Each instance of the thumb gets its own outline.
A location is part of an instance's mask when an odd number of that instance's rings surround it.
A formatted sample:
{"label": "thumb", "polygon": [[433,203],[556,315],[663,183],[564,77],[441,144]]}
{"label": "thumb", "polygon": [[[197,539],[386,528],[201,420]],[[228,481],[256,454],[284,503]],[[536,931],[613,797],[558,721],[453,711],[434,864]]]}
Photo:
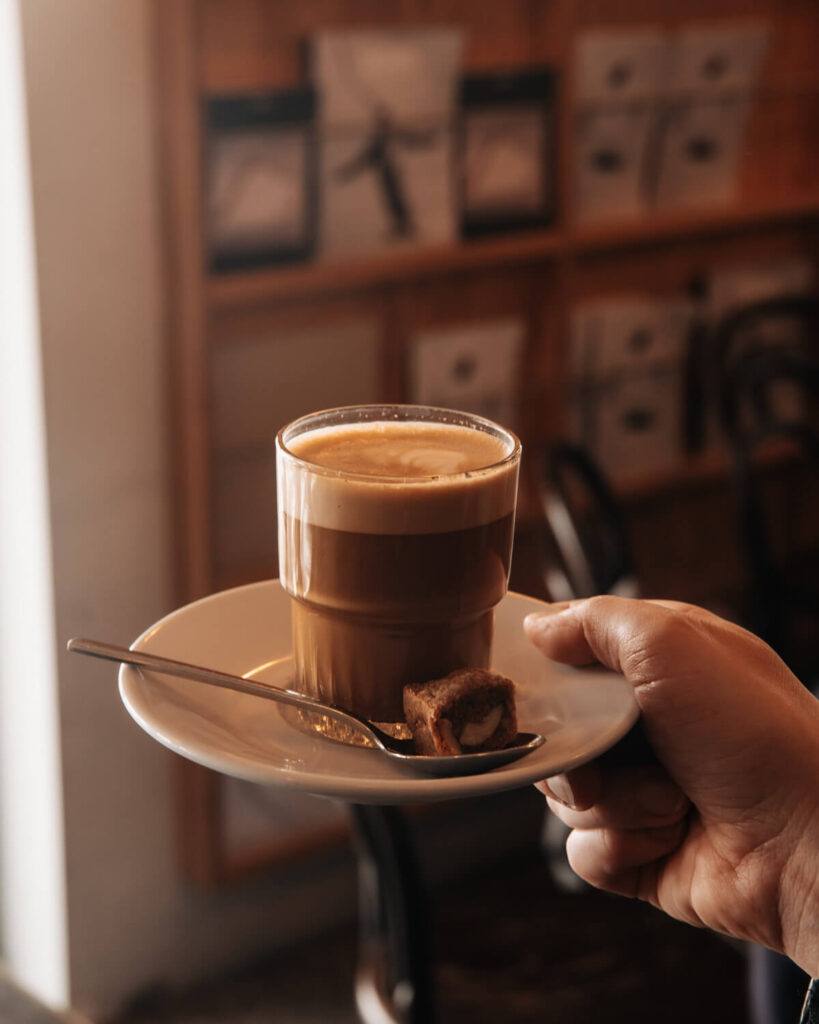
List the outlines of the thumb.
{"label": "thumb", "polygon": [[556,661],[576,666],[598,663],[628,676],[628,667],[639,636],[644,632],[649,622],[655,629],[657,624],[648,603],[643,601],[605,596],[553,604],[543,611],[528,615],[524,621],[524,630],[528,638],[548,657]]}
{"label": "thumb", "polygon": [[721,775],[727,787],[738,772],[754,783],[757,795],[774,788],[770,765],[799,763],[799,749],[808,749],[806,730],[794,723],[816,721],[815,701],[767,645],[743,629],[703,610],[689,606],[603,596],[575,602],[527,618],[523,626],[527,635],[548,658],[576,665],[596,661],[625,676],[634,687],[647,739],[674,779],[694,798],[706,779],[712,788]]}

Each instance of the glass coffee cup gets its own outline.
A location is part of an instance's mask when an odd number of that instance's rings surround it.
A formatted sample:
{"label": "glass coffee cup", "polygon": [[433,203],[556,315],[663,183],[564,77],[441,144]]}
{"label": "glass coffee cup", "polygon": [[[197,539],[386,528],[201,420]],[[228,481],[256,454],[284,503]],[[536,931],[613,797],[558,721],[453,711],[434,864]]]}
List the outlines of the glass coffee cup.
{"label": "glass coffee cup", "polygon": [[511,558],[521,445],[513,433],[490,421],[467,413],[413,405],[345,407],[311,414],[283,427],[277,438],[277,484],[280,581],[291,598],[295,688],[381,723],[403,721],[403,685],[441,677],[460,667],[489,667],[494,608],[506,591]]}

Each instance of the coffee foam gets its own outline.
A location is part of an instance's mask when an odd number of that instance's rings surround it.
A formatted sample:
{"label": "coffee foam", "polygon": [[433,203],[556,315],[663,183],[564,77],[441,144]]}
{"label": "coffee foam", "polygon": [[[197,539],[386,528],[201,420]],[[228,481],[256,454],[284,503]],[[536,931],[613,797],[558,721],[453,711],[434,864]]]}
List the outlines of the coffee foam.
{"label": "coffee foam", "polygon": [[492,466],[509,454],[504,442],[488,434],[456,424],[383,422],[368,424],[351,424],[316,430],[287,443],[292,455],[277,447],[278,505],[287,515],[318,526],[355,532],[401,534],[442,532],[463,529],[494,521],[514,511],[517,488],[517,462]]}
{"label": "coffee foam", "polygon": [[457,474],[485,468],[503,460],[509,450],[502,440],[485,432],[462,426],[432,422],[405,422],[385,421],[368,424],[349,424],[315,430],[297,437],[288,445],[289,449],[302,460],[344,472],[379,477],[415,478]]}

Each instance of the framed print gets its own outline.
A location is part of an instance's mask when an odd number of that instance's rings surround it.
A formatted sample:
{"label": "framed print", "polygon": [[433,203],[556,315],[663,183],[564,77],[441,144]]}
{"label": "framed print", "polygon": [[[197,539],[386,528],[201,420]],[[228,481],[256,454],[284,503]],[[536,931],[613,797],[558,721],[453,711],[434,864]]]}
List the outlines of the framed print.
{"label": "framed print", "polygon": [[469,76],[463,80],[460,93],[459,168],[461,230],[465,237],[543,226],[554,220],[555,204],[554,166],[555,77],[550,69],[528,69],[510,74]]}
{"label": "framed print", "polygon": [[573,309],[571,319],[570,367],[574,377],[583,379],[588,383],[598,383],[619,374],[630,376],[659,367],[679,369],[682,365],[692,313],[690,304],[683,297],[661,300],[641,294],[611,295],[585,302]]}
{"label": "framed print", "polygon": [[638,102],[624,106],[602,106],[585,108],[578,115],[575,122],[574,181],[574,216],[579,223],[636,216],[646,211],[648,204],[646,174],[655,117],[652,105]]}
{"label": "framed print", "polygon": [[667,88],[671,95],[685,97],[693,96],[710,97],[723,92],[748,96],[756,86],[769,42],[770,28],[764,20],[744,23],[726,24],[713,26],[695,25],[684,28],[675,36],[671,47]]}
{"label": "framed print", "polygon": [[205,223],[210,265],[216,271],[308,259],[314,249],[316,162],[313,117],[316,103],[312,89],[299,89],[279,93],[216,98],[209,101],[206,110],[205,177]]}
{"label": "framed print", "polygon": [[659,158],[655,198],[659,206],[688,207],[717,203],[730,203],[738,198],[740,173],[745,150],[745,132],[752,108],[755,89],[767,47],[769,31],[763,22],[684,29],[673,37],[669,53],[669,68],[665,85],[667,95],[658,142]]}
{"label": "framed print", "polygon": [[320,98],[321,194],[321,252],[328,256],[378,251],[402,246],[442,244],[452,241],[456,234],[455,207],[452,183],[454,117],[461,48],[461,32],[449,29],[390,30],[389,29],[324,31],[313,39],[313,74]]}
{"label": "framed print", "polygon": [[513,429],[518,427],[519,382],[526,334],[526,322],[516,319],[503,319],[434,327],[423,330],[409,340],[409,400],[416,403],[459,409],[487,417]]}
{"label": "framed print", "polygon": [[731,96],[720,96],[708,101],[684,101],[669,106],[665,116],[656,197],[657,206],[666,207],[692,207],[731,202],[737,198],[739,174],[743,152],[745,129],[750,113],[750,100]]}
{"label": "framed print", "polygon": [[676,463],[682,455],[682,379],[678,369],[657,367],[631,376],[617,378],[601,391],[598,412],[598,433],[596,454],[602,467],[612,476],[665,470]]}
{"label": "framed print", "polygon": [[634,473],[648,473],[667,469],[679,460],[683,452],[682,421],[682,375],[678,368],[657,366],[647,368],[636,374],[618,375],[596,384],[576,386],[572,389],[568,406],[567,432],[571,440],[587,447],[605,473],[615,479]]}
{"label": "framed print", "polygon": [[668,38],[659,28],[638,28],[624,29],[596,29],[582,33],[575,44],[574,65],[574,89],[576,102],[582,106],[632,103],[636,101],[654,101],[660,93],[668,60]]}
{"label": "framed print", "polygon": [[452,134],[448,127],[440,126],[422,130],[417,133],[396,131],[385,123],[368,134],[367,130],[354,130],[322,136],[321,194],[322,198],[321,254],[328,257],[368,253],[416,245],[442,245],[451,242],[456,235],[451,170],[453,157]]}
{"label": "framed print", "polygon": [[605,296],[582,303],[572,311],[569,358],[569,432],[572,439],[587,446],[605,471],[612,475],[666,469],[681,456],[683,448],[683,367],[692,314],[691,305],[682,295],[660,300],[641,293]]}

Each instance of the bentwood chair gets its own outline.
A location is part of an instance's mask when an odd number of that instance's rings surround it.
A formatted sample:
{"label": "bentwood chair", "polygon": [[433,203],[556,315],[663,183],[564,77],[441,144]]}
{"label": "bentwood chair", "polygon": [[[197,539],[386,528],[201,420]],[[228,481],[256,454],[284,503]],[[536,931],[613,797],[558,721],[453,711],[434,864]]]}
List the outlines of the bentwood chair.
{"label": "bentwood chair", "polygon": [[[770,644],[809,687],[815,685],[819,675],[819,546],[798,548],[795,552],[780,552],[782,535],[789,536],[796,522],[810,517],[803,503],[810,498],[806,490],[813,484],[815,500],[819,492],[819,418],[819,358],[785,352],[755,352],[737,364],[732,401],[746,410],[744,422],[736,421],[732,440],[738,521],[738,535],[748,575],[746,610],[746,624]],[[791,489],[774,505],[765,483],[765,476],[759,457],[773,443],[788,443],[807,488]],[[789,409],[777,408],[776,397],[786,387],[791,397],[800,400]]]}
{"label": "bentwood chair", "polygon": [[[819,297],[798,295],[764,301],[735,312],[716,327],[712,340],[714,390],[718,398],[720,420],[733,455],[738,537],[748,577],[744,605],[744,624],[771,645],[804,683],[816,692],[819,675],[819,550],[782,551],[782,535],[791,540],[797,522],[816,519],[815,511],[805,507],[811,485],[815,501],[819,490]],[[749,947],[749,993],[752,1024],[784,1024],[797,1019],[808,978],[787,959],[761,947]],[[761,456],[772,443],[789,444],[806,487],[790,492],[789,501],[773,503]]]}
{"label": "bentwood chair", "polygon": [[608,593],[636,597],[637,591],[630,547],[620,507],[607,480],[586,449],[578,445],[562,441],[551,445],[543,454],[540,482],[540,498],[545,530],[542,570],[545,589],[552,600],[567,600]]}
{"label": "bentwood chair", "polygon": [[[708,344],[710,355],[710,373],[716,398],[718,415],[725,437],[733,443],[744,433],[775,415],[781,418],[783,402],[777,401],[772,384],[765,384],[764,360],[774,356],[786,356],[802,360],[804,365],[819,358],[819,295],[795,294],[781,296],[756,302],[731,312],[714,326]],[[798,388],[803,380],[796,373],[791,379]]]}
{"label": "bentwood chair", "polygon": [[819,674],[819,643],[810,652],[797,642],[794,633],[803,618],[814,618],[807,634],[819,632],[819,582],[815,581],[819,563],[819,550],[798,552],[798,556],[779,554],[777,538],[805,516],[804,509],[795,506],[804,496],[791,492],[790,502],[772,503],[761,456],[775,444],[791,447],[809,485],[819,471],[819,296],[808,294],[782,296],[751,304],[728,315],[715,327],[711,341],[712,371],[719,418],[733,458],[737,509],[737,534],[747,575],[744,623],[774,647],[800,676]]}

